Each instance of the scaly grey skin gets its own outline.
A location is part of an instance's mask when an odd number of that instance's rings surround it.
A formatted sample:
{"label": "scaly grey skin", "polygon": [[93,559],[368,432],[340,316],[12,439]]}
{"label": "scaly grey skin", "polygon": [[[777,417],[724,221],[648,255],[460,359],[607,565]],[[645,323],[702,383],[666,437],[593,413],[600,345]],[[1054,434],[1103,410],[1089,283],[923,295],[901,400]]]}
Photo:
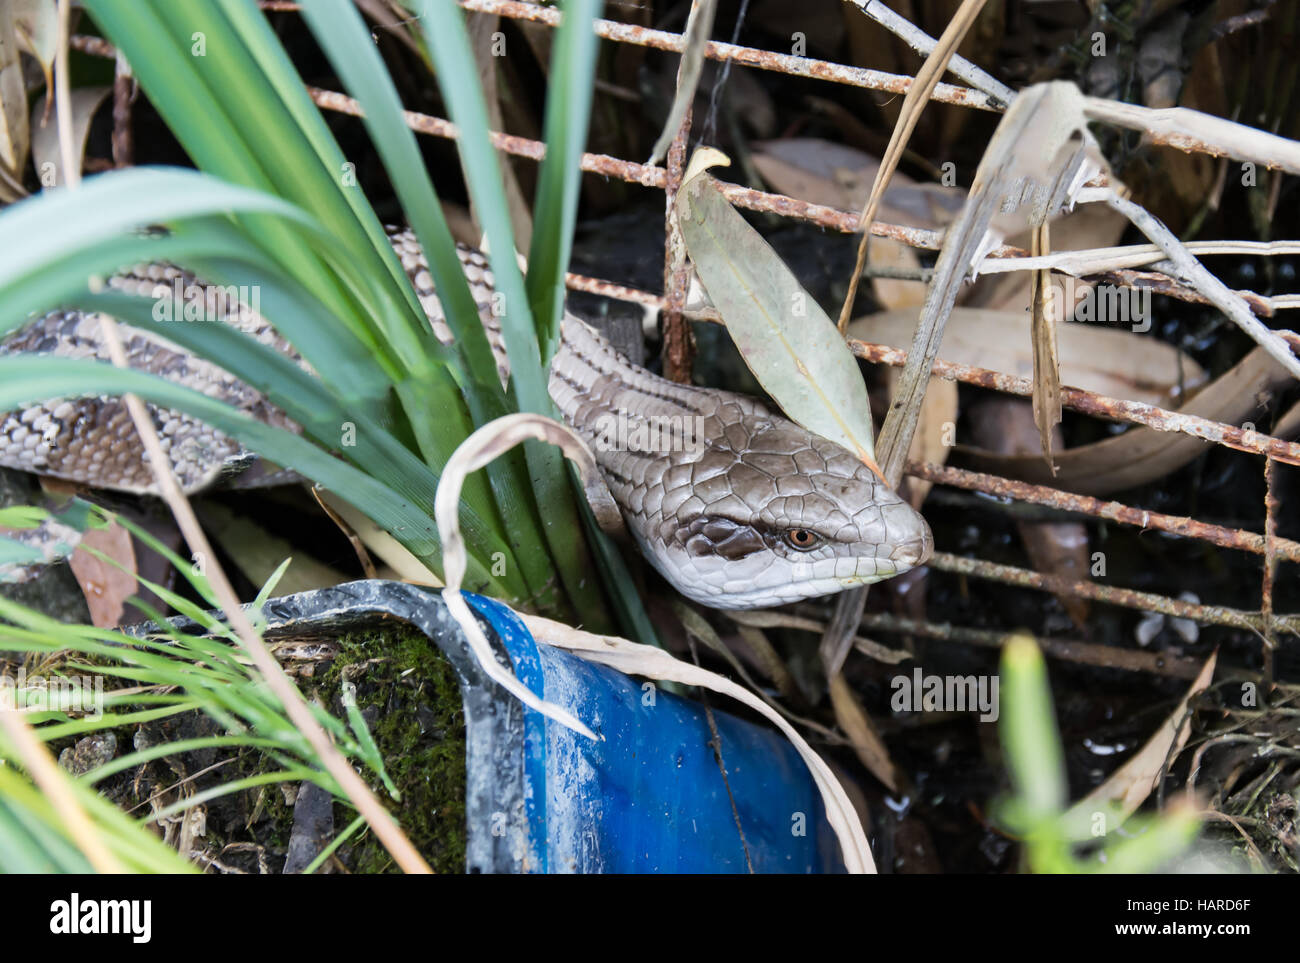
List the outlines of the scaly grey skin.
{"label": "scaly grey skin", "polygon": [[[566,420],[587,442],[634,538],[650,562],[682,594],[707,606],[738,609],[774,606],[889,578],[923,563],[933,549],[926,522],[849,451],[790,422],[754,399],[727,392],[670,383],[628,362],[588,325],[566,312],[560,346],[551,364],[550,393]],[[0,418],[0,465],[58,476],[98,487],[141,492],[152,490],[152,479],[123,406],[114,398],[42,403]],[[206,392],[267,421],[293,427],[263,396],[216,367],[134,330],[125,346],[133,364]],[[232,440],[179,413],[153,409],[183,488],[199,491],[228,471],[231,461],[249,461]],[[23,352],[106,358],[95,321],[74,311],[47,315],[0,344],[0,353]],[[440,341],[452,340],[423,255],[410,232],[390,228],[391,239]],[[504,380],[509,371],[498,322],[491,314],[493,278],[484,255],[463,247],[459,253]],[[142,265],[111,280],[114,287],[137,294],[170,294],[176,276],[187,286],[194,280],[168,266]],[[261,318],[241,310],[227,320],[261,340],[292,353]],[[204,296],[197,284],[186,297]]]}

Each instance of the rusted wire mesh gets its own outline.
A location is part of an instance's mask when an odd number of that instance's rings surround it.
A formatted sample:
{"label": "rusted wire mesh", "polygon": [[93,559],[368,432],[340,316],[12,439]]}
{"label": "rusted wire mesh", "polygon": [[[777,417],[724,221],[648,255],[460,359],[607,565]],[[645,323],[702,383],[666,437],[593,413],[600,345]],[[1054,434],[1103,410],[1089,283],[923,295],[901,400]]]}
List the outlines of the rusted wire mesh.
{"label": "rusted wire mesh", "polygon": [[[1272,648],[1279,632],[1300,633],[1300,615],[1273,612],[1273,588],[1279,562],[1300,563],[1300,543],[1276,536],[1279,501],[1275,481],[1274,462],[1300,466],[1300,445],[1251,430],[1145,404],[1065,387],[1063,406],[1098,418],[1184,434],[1264,458],[1266,525],[1263,534],[1161,513],[1004,477],[931,464],[911,464],[907,473],[925,481],[1186,538],[1262,556],[1261,602],[1257,611],[1198,604],[1158,594],[1078,581],[939,551],[931,561],[933,568],[1022,587],[1255,632]],[[803,57],[710,41],[704,56],[748,67],[904,95],[914,78]],[[791,218],[846,233],[858,232],[860,214],[732,184],[721,184],[724,195],[736,207]],[[664,296],[611,282],[569,273],[568,287],[670,312],[685,303],[684,271],[667,270]],[[607,155],[587,153],[580,159],[583,171],[666,192],[671,206],[676,185],[668,167],[651,166]],[[933,375],[1021,397],[1032,395],[1031,381],[1014,375],[939,360],[933,367]],[[686,46],[681,34],[599,19],[595,33],[609,41],[679,52]],[[1102,283],[1150,286],[1158,294],[1194,303],[1206,303],[1198,292],[1163,273],[1118,269],[1089,278]],[[467,10],[556,27],[562,16],[556,9],[516,0],[457,0]],[[886,616],[866,616],[864,628],[983,643],[982,631]],[[875,221],[870,233],[920,249],[939,250],[944,232]],[[981,91],[940,83],[931,99],[981,110],[999,111],[1006,106]],[[546,151],[542,142],[494,131],[493,144],[504,153],[540,162]],[[869,362],[903,366],[907,352],[884,345],[850,340],[855,355]],[[417,132],[454,140],[457,131],[449,120],[407,111],[406,122]],[[358,102],[338,92],[309,87],[311,98],[323,109],[360,116]],[[1280,303],[1250,291],[1238,291],[1256,315],[1271,316]],[[1191,139],[1154,135],[1151,140],[1191,152],[1215,153],[1215,149]],[[96,37],[74,37],[74,46],[86,53],[113,57],[113,47]],[[1114,660],[1105,664],[1142,671],[1167,671],[1162,660]],[[1022,258],[1030,252],[1005,244],[991,252],[990,258]],[[262,3],[265,10],[292,11],[299,8],[294,2]]]}

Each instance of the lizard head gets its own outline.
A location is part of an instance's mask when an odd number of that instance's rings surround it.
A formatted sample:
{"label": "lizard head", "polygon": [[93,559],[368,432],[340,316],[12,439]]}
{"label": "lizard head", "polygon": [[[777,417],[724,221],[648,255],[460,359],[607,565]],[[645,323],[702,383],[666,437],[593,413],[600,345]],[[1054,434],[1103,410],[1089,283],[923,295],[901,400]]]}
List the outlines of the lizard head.
{"label": "lizard head", "polygon": [[632,525],[653,565],[684,595],[710,607],[740,609],[766,607],[829,594],[895,576],[926,562],[933,548],[932,537],[927,522],[851,452],[780,417],[754,417],[756,406],[719,431],[712,425],[696,458],[674,465],[661,475],[662,499],[647,498],[646,508],[658,508],[644,525]]}

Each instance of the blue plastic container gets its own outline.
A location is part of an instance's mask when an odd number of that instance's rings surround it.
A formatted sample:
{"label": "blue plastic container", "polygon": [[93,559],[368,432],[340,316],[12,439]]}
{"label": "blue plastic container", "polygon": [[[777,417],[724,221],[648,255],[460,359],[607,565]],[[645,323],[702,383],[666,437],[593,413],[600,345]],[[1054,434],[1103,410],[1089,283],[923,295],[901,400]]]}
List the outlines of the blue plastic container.
{"label": "blue plastic container", "polygon": [[764,872],[838,872],[844,868],[812,777],[793,747],[778,733],[713,709],[728,776],[723,781],[704,707],[613,670],[535,641],[523,623],[504,604],[470,595],[489,641],[535,694],[567,708],[605,739],[594,742],[528,709],[483,675],[439,595],[404,583],[368,580],[271,600],[264,609],[270,634],[301,629],[341,632],[394,617],[425,633],[445,654],[460,674],[467,729],[467,869],[471,872],[695,873]]}

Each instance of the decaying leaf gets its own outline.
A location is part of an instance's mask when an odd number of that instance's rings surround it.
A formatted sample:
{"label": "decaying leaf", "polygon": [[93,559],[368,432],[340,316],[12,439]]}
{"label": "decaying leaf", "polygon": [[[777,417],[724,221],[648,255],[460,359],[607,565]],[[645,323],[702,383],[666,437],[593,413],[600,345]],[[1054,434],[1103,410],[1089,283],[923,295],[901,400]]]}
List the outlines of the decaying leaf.
{"label": "decaying leaf", "polygon": [[84,596],[94,625],[103,628],[115,627],[122,621],[126,600],[137,593],[136,560],[131,534],[114,520],[108,527],[85,532],[76,550],[69,558],[70,565]]}
{"label": "decaying leaf", "polygon": [[[44,186],[63,186],[67,183],[60,150],[57,125],[53,116],[44,121],[46,98],[43,94],[33,108],[32,158]],[[72,103],[73,155],[79,164],[83,162],[91,123],[100,106],[112,90],[111,86],[75,88],[70,96]]]}
{"label": "decaying leaf", "polygon": [[841,672],[829,677],[829,691],[837,722],[848,737],[856,754],[865,767],[890,790],[896,792],[898,788],[897,773],[887,749],[866,712]]}
{"label": "decaying leaf", "polygon": [[700,279],[727,325],[729,333],[757,380],[792,420],[858,454],[865,463],[875,464],[868,396],[859,368],[831,321],[766,242],[726,201],[710,176],[700,175],[685,183],[676,200],[683,235]]}
{"label": "decaying leaf", "polygon": [[13,4],[0,2],[0,202],[9,203],[23,196],[22,173],[26,163],[30,142],[27,95],[21,61],[19,34]]}
{"label": "decaying leaf", "polygon": [[12,9],[18,42],[21,49],[35,58],[41,67],[46,79],[47,88],[53,88],[52,68],[58,47],[58,17],[56,0],[7,0],[5,5]]}
{"label": "decaying leaf", "polygon": [[[956,382],[932,377],[923,399],[917,426],[908,453],[908,461],[944,465],[955,441],[955,431],[959,410],[959,390]],[[904,493],[911,506],[919,511],[932,487],[932,483],[915,477],[907,477]],[[891,399],[898,376],[897,369],[891,368],[886,379]]]}
{"label": "decaying leaf", "polygon": [[[1090,579],[1090,557],[1087,525],[1079,521],[1036,521],[1016,519],[1016,527],[1034,570],[1058,576],[1071,582]],[[969,419],[974,443],[984,449],[1004,454],[1035,456],[1040,443],[1038,426],[1035,425],[1029,405],[1019,398],[997,395],[983,399],[974,406]],[[1058,594],[1057,598],[1076,625],[1085,626],[1089,608],[1087,600],[1066,594]],[[1053,431],[1054,449],[1059,450],[1063,445],[1058,425]]]}
{"label": "decaying leaf", "polygon": [[[751,161],[767,183],[775,190],[811,203],[846,210],[861,210],[879,167],[879,161],[870,154],[845,145],[817,138],[790,138],[759,143]],[[931,229],[946,225],[961,211],[965,192],[958,188],[916,182],[901,172],[895,172],[880,201],[878,219],[902,225]],[[883,239],[873,237],[873,247]]]}
{"label": "decaying leaf", "polygon": [[[1038,456],[1000,456],[984,451],[958,446],[964,464],[977,470],[1090,495],[1103,495],[1148,483],[1178,469],[1206,452],[1212,443],[1180,432],[1164,432],[1145,427],[1133,427],[1121,434],[1095,443],[1066,450],[1056,457],[1057,475],[1053,478]],[[1263,348],[1256,348],[1234,367],[1207,386],[1176,410],[1218,422],[1239,425],[1259,418],[1263,401],[1283,386],[1294,382]]]}
{"label": "decaying leaf", "polygon": [[[1031,337],[1033,353],[1033,385],[1032,406],[1034,421],[1037,427],[1044,457],[1049,469],[1055,474],[1052,458],[1053,429],[1061,422],[1061,386],[1057,337],[1057,315],[1051,285],[1050,270],[1032,272],[1030,301],[1031,315]],[[1032,256],[1043,256],[1050,252],[1050,230],[1048,221],[1033,226],[1031,250]]]}
{"label": "decaying leaf", "polygon": [[[1126,330],[1069,323],[1058,326],[1058,351],[1063,384],[1104,395],[1162,406],[1174,405],[1208,380],[1203,369],[1187,355],[1167,343]],[[1025,311],[954,307],[939,355],[943,360],[1029,378],[1032,373],[1028,315]],[[909,347],[916,324],[915,308],[878,313],[852,322],[849,331],[850,338],[905,349]]]}
{"label": "decaying leaf", "polygon": [[395,576],[406,582],[441,587],[442,583],[435,574],[393,536],[378,526],[363,513],[334,494],[318,487],[312,491],[330,513],[338,516],[350,529],[349,537],[355,536],[366,549],[392,569]]}
{"label": "decaying leaf", "polygon": [[1169,716],[1146,744],[1099,786],[1069,809],[1066,815],[1067,824],[1085,833],[1091,825],[1094,813],[1117,806],[1120,822],[1137,810],[1155,788],[1158,780],[1167,765],[1185,745],[1191,732],[1189,702],[1207,687],[1213,677],[1217,657],[1216,653],[1211,655],[1197,677]]}

